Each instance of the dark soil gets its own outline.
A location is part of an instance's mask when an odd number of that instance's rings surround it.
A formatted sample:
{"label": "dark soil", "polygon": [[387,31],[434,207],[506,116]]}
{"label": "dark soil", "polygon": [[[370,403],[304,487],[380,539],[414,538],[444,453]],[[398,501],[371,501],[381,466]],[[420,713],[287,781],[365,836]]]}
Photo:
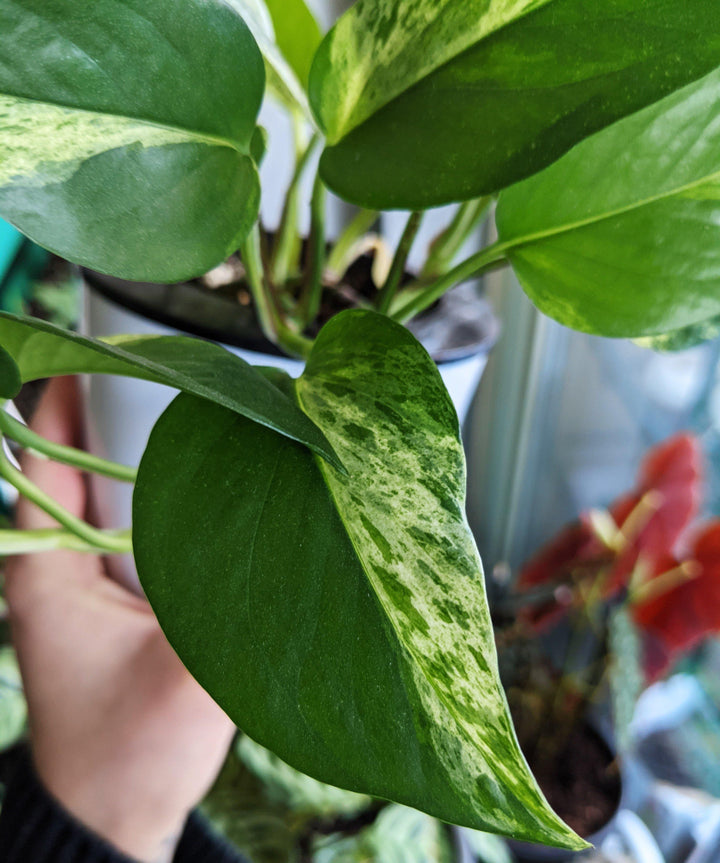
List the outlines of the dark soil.
{"label": "dark soil", "polygon": [[528,759],[533,773],[551,805],[564,820],[581,836],[588,837],[603,827],[613,816],[619,805],[621,788],[618,766],[605,742],[586,724],[573,731],[559,754],[550,759],[542,758],[542,753]]}

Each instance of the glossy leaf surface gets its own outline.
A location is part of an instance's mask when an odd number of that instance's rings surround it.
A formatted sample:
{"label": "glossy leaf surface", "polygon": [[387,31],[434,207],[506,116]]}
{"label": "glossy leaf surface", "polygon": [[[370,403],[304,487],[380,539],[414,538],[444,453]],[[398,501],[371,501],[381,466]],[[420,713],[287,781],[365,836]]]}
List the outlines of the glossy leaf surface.
{"label": "glossy leaf surface", "polygon": [[140,467],[134,502],[134,546],[140,578],[166,634],[188,668],[248,735],[301,771],[333,785],[402,802],[450,821],[574,848],[583,844],[548,808],[519,751],[499,681],[480,561],[464,515],[465,473],[457,418],[435,365],[407,330],[374,313],[348,312],[334,318],[321,332],[297,390],[301,405],[348,463],[348,478],[325,468],[305,449],[209,403],[180,395],[156,424]]}
{"label": "glossy leaf surface", "polygon": [[122,336],[103,341],[87,338],[33,318],[24,318],[0,312],[0,344],[18,366],[23,381],[68,374],[95,373],[119,375],[154,381],[207,399],[303,443],[337,465],[338,460],[324,436],[288,397],[251,366],[222,347],[206,341],[178,336]]}
{"label": "glossy leaf surface", "polygon": [[497,214],[498,232],[521,283],[534,303],[545,313],[573,328],[609,336],[636,336],[657,334],[695,324],[720,314],[720,71],[585,141],[550,168],[501,194]]}
{"label": "glossy leaf surface", "polygon": [[257,216],[260,184],[249,149],[264,88],[262,57],[244,21],[223,0],[95,0],[90,4],[60,0],[0,0],[0,214],[42,245],[81,264],[133,280],[176,281],[203,273],[235,251]]}
{"label": "glossy leaf surface", "polygon": [[720,8],[714,0],[690,0],[679,5],[655,0],[491,0],[359,0],[330,32],[319,49],[311,76],[310,101],[330,144],[321,161],[324,180],[341,196],[368,207],[416,209],[492,193],[540,170],[590,134],[701,77],[720,63]]}

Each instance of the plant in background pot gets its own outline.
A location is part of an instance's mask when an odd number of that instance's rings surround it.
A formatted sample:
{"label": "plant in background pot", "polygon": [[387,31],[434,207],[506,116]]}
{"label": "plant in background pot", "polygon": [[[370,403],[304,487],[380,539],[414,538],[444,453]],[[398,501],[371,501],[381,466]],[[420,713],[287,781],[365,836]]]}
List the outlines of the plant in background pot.
{"label": "plant in background pot", "polygon": [[[248,735],[303,772],[341,787],[404,803],[452,822],[569,848],[584,846],[546,804],[519,750],[499,680],[479,558],[464,515],[465,475],[457,418],[433,361],[401,323],[428,308],[457,283],[510,262],[537,306],[565,323],[605,335],[654,335],[697,323],[720,312],[717,239],[720,10],[712,0],[689,0],[680,6],[649,0],[540,0],[359,0],[321,41],[301,0],[95,0],[0,0],[0,214],[43,245],[78,263],[128,280],[170,282],[200,276],[239,249],[246,283],[268,339],[308,362],[297,383],[279,372],[253,368],[216,345],[180,337],[87,339],[30,319],[5,315],[0,320],[0,394],[12,399],[23,380],[68,373],[114,374],[150,380],[182,391],[152,431],[136,480],[132,532],[100,530],[67,515],[6,461],[0,462],[2,476],[55,517],[58,530],[1,536],[6,552],[63,546],[110,552],[132,550],[145,591],[171,643],[192,673]],[[334,275],[373,215],[363,211],[327,258],[323,205],[326,186],[365,209],[409,209],[406,231],[374,290],[318,328],[323,296],[340,294]],[[271,246],[257,221],[263,136],[256,123],[267,80],[297,120],[297,180],[322,146],[304,255],[297,230],[297,183],[290,190],[284,218]],[[461,201],[457,216],[435,243],[416,281],[404,281],[405,261],[425,208]],[[2,433],[26,446],[121,480],[134,480],[134,471],[47,444],[2,413]],[[459,242],[497,195],[498,242],[464,261],[452,263]],[[262,21],[275,23],[276,43]]]}
{"label": "plant in background pot", "polygon": [[[590,837],[607,824],[620,802],[620,778],[616,756],[625,752],[632,742],[631,724],[635,703],[644,687],[669,671],[681,656],[710,635],[720,633],[720,519],[697,524],[702,488],[700,443],[690,435],[678,435],[653,448],[642,461],[636,488],[605,509],[584,513],[578,522],[565,528],[522,568],[516,583],[498,604],[496,626],[501,671],[521,744],[540,783],[556,810],[582,835]],[[613,748],[588,723],[607,701],[612,718]],[[562,859],[537,856],[537,852],[520,848],[527,859]]]}

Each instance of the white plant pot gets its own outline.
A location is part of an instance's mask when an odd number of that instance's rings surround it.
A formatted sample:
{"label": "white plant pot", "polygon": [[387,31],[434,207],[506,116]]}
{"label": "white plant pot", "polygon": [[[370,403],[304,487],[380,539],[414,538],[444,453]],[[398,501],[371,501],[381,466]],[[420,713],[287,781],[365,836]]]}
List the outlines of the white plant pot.
{"label": "white plant pot", "polygon": [[[157,384],[134,379],[103,375],[92,375],[84,380],[86,439],[87,447],[97,455],[131,466],[138,465],[154,424],[176,394],[175,390]],[[178,335],[177,331],[126,309],[86,286],[84,293],[82,330],[88,336],[104,336],[126,334]],[[487,361],[487,354],[483,352],[439,365],[440,370],[462,423],[466,416]],[[92,492],[96,518],[103,527],[126,527],[131,523],[132,490],[131,486],[93,475]],[[225,346],[233,353],[252,364],[278,367],[296,378],[302,373],[303,365],[301,361]],[[132,558],[111,561],[112,575],[133,589],[139,589]]]}

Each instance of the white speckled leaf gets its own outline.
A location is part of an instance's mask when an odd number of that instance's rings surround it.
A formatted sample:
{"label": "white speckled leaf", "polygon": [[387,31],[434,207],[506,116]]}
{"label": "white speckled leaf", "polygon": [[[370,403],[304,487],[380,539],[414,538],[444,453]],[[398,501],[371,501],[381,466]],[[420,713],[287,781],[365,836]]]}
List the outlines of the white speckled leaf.
{"label": "white speckled leaf", "polygon": [[42,245],[78,263],[134,280],[177,281],[203,273],[237,249],[258,214],[260,181],[249,149],[264,88],[263,58],[242,18],[222,0],[95,0],[90,5],[63,0],[0,0],[0,215]]}
{"label": "white speckled leaf", "polygon": [[361,0],[338,22],[323,46],[320,62],[333,68],[333,77],[324,83],[323,96],[316,102],[316,109],[330,142],[334,143],[404,91],[491,34],[551,0],[399,0]]}
{"label": "white speckled leaf", "polygon": [[499,680],[493,635],[485,594],[481,562],[465,514],[465,463],[456,413],[435,365],[416,340],[398,325],[372,313],[358,312],[336,317],[323,330],[297,388],[301,406],[332,443],[347,468],[347,477],[319,466],[361,563],[403,651],[415,684],[421,723],[446,771],[449,782],[466,793],[494,826],[511,834],[524,819],[536,820],[538,835],[573,845],[574,836],[549,809],[529,772],[518,747]]}

